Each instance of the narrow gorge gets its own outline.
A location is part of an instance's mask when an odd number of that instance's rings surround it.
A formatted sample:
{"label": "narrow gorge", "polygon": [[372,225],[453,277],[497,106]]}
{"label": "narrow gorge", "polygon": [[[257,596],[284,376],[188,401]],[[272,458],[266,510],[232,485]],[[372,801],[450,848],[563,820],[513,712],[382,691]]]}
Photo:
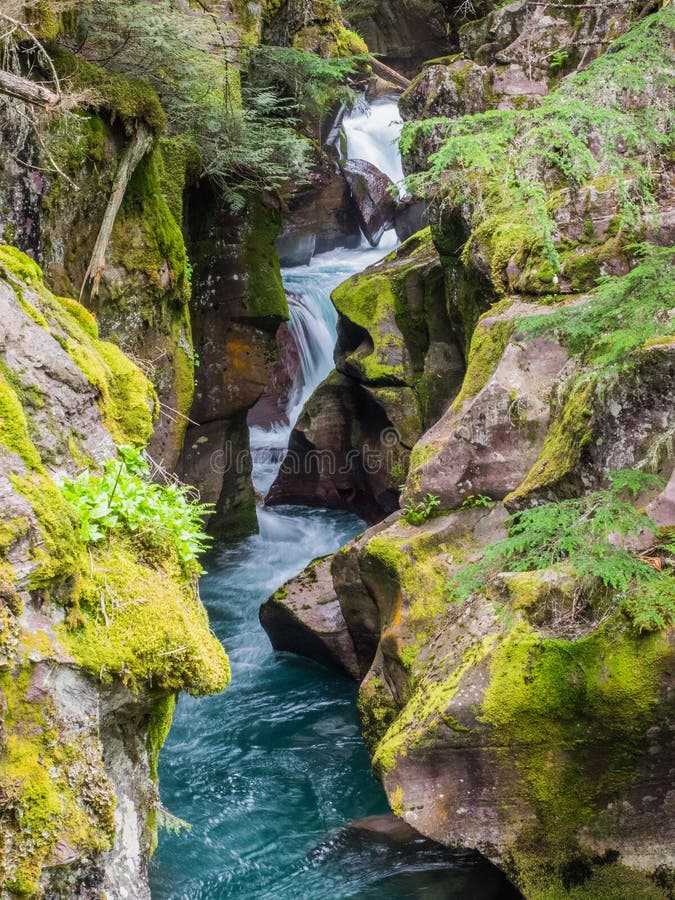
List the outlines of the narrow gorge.
{"label": "narrow gorge", "polygon": [[232,0],[1,0],[0,22],[0,897],[127,900],[186,898],[475,898],[479,900],[671,900],[675,893],[675,737],[673,726],[675,536],[675,176],[673,146],[675,11],[670,0],[470,0],[284,0],[252,5]]}

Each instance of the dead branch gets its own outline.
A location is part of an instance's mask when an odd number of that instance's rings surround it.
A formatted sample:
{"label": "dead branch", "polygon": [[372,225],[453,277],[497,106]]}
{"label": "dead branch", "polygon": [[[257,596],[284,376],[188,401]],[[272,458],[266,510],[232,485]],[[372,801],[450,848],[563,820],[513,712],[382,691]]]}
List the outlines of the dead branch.
{"label": "dead branch", "polygon": [[[6,72],[0,73],[3,78],[10,78],[10,85],[13,79],[17,79],[40,90],[47,91],[48,102],[42,102],[37,105],[56,106],[61,100],[62,95],[60,81],[53,62],[45,47],[26,24],[5,13],[0,12],[0,18],[21,32],[27,35],[43,57],[50,71],[52,81],[55,87],[54,92],[34,84],[27,79],[23,79]],[[21,88],[28,90],[26,85],[14,85],[14,90]],[[19,99],[26,99],[26,97],[19,94]],[[26,102],[35,102],[27,98]],[[12,91],[5,91],[16,96]]]}
{"label": "dead branch", "polygon": [[383,78],[395,84],[399,87],[406,88],[411,84],[411,81],[393,69],[386,65],[376,58],[372,58],[369,62],[375,74],[379,75]]}
{"label": "dead branch", "polygon": [[29,79],[4,71],[0,71],[0,92],[21,100],[33,106],[38,106],[53,109],[61,103],[61,95]]}
{"label": "dead branch", "polygon": [[153,138],[150,128],[143,122],[139,122],[134,135],[121,157],[114,180],[111,193],[87,270],[84,277],[80,293],[80,300],[92,298],[97,294],[101,277],[105,267],[107,250],[115,221],[132,175],[143,157],[150,148]]}

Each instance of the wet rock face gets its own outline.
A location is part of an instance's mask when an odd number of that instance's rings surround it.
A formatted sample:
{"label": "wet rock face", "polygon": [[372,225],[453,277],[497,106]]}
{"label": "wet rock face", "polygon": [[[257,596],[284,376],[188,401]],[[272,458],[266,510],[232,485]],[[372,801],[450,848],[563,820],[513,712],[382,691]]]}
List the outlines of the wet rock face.
{"label": "wet rock face", "polygon": [[457,389],[463,372],[462,357],[447,315],[442,269],[427,230],[413,237],[386,261],[347,281],[332,295],[339,313],[336,369],[309,400],[290,438],[289,452],[267,498],[270,503],[298,502],[330,507],[352,509],[370,521],[377,521],[397,508],[400,483],[407,469],[410,450],[428,425],[441,416]]}
{"label": "wet rock face", "polygon": [[198,361],[194,399],[178,470],[183,480],[198,487],[204,500],[217,506],[208,526],[216,533],[232,536],[246,534],[256,530],[255,499],[250,477],[251,467],[246,417],[270,383],[278,357],[276,331],[289,314],[274,244],[279,225],[278,213],[259,205],[246,215],[233,216],[206,186],[191,195],[188,218],[194,269],[192,312],[193,339]]}
{"label": "wet rock face", "polygon": [[360,227],[371,246],[377,246],[384,231],[393,226],[396,218],[396,205],[390,190],[393,186],[391,179],[370,163],[364,160],[352,159],[343,162],[343,173],[350,190],[352,199],[355,206]]}
{"label": "wet rock face", "polygon": [[333,585],[330,559],[318,559],[299,576],[279,589],[260,609],[260,622],[267,633],[275,650],[294,652],[341,671],[348,676],[358,679],[359,670],[353,645]]}
{"label": "wet rock face", "polygon": [[357,247],[361,240],[361,231],[345,178],[332,161],[326,160],[309,174],[309,186],[303,186],[294,193],[283,216],[283,224],[275,243],[281,266],[307,265],[315,253],[327,252],[338,247]]}
{"label": "wet rock face", "polygon": [[446,54],[450,49],[445,5],[435,0],[403,0],[397,4],[386,0],[376,3],[364,3],[357,0],[347,0],[342,8],[350,23],[363,37],[372,53],[381,54],[383,62],[409,77],[417,73],[421,63],[425,60]]}

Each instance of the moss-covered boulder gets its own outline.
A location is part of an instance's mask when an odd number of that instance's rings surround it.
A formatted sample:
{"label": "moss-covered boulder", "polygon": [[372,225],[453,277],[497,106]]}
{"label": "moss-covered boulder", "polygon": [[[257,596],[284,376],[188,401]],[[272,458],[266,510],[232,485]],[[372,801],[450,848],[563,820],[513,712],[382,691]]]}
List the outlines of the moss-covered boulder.
{"label": "moss-covered boulder", "polygon": [[76,896],[82,889],[148,898],[147,861],[155,845],[158,803],[156,759],[169,727],[176,694],[182,689],[198,695],[220,691],[230,678],[227,656],[209,629],[207,615],[199,599],[194,572],[187,570],[170,544],[144,545],[137,535],[112,534],[107,542],[86,546],[79,516],[60,490],[61,482],[114,457],[117,443],[143,446],[151,435],[157,410],[157,396],[146,376],[114,345],[99,338],[95,318],[76,301],[56,297],[45,286],[42,272],[32,260],[10,246],[0,245],[0,606],[1,687],[0,772],[3,842],[0,865],[4,887],[16,896]]}
{"label": "moss-covered boulder", "polygon": [[383,261],[337,287],[332,297],[339,314],[335,370],[309,400],[290,438],[290,454],[270,492],[268,500],[275,503],[294,501],[354,509],[372,521],[397,508],[399,486],[406,472],[409,451],[428,426],[439,417],[458,388],[464,366],[446,310],[443,270],[427,229],[412,237]]}

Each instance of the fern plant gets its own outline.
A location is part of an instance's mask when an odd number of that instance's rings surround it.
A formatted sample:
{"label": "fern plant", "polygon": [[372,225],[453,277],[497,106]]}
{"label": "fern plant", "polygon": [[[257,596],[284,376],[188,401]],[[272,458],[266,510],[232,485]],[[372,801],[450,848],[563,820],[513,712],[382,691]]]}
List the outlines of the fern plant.
{"label": "fern plant", "polygon": [[[631,502],[640,492],[663,486],[658,476],[634,470],[622,470],[608,474],[609,487],[583,497],[548,503],[512,514],[506,521],[508,537],[488,547],[482,559],[462,568],[449,583],[450,599],[462,602],[481,590],[500,572],[531,572],[563,566],[574,575],[583,591],[601,604],[615,603],[627,612],[639,630],[653,630],[665,627],[675,620],[675,578],[671,566],[661,566],[630,551],[623,539],[646,530],[656,532],[656,526],[645,513],[635,508]],[[665,541],[660,548],[661,553],[672,556],[672,548]]]}
{"label": "fern plant", "polygon": [[[611,180],[618,192],[621,228],[634,227],[643,216],[655,210],[654,159],[668,152],[675,118],[675,109],[670,42],[675,20],[675,10],[670,5],[637,25],[585,70],[572,75],[535,110],[492,110],[455,119],[435,118],[404,125],[400,148],[405,155],[432,145],[427,170],[407,177],[407,189],[414,195],[434,197],[455,207],[467,202],[472,207],[474,236],[506,229],[511,241],[509,256],[520,246],[533,247],[550,265],[552,275],[560,271],[561,263],[555,240],[556,225],[550,206],[550,184],[557,180],[573,190],[601,176]],[[473,242],[468,241],[464,252],[466,261]],[[650,97],[650,103],[640,102],[639,97]]]}
{"label": "fern plant", "polygon": [[410,499],[402,511],[402,517],[406,523],[415,526],[419,526],[432,517],[440,505],[440,500],[437,496],[427,493],[420,502],[415,503]]}
{"label": "fern plant", "polygon": [[118,459],[105,462],[100,473],[92,473],[87,469],[74,479],[63,482],[62,492],[79,516],[79,535],[85,544],[94,544],[103,541],[114,532],[125,532],[153,546],[160,546],[165,541],[170,541],[187,572],[199,574],[202,570],[197,558],[209,547],[210,539],[203,531],[204,517],[212,508],[211,504],[198,503],[188,487],[170,481],[164,485],[151,481],[151,469],[142,451],[130,446],[120,446]]}
{"label": "fern plant", "polygon": [[675,332],[675,320],[666,313],[672,307],[675,294],[675,248],[641,243],[628,246],[638,261],[637,265],[623,277],[609,276],[601,278],[589,299],[584,303],[560,309],[548,315],[531,317],[522,321],[521,326],[525,334],[533,335],[554,333],[572,355],[582,355],[584,359],[606,375],[612,370],[630,365],[632,351],[651,339],[672,336]]}

